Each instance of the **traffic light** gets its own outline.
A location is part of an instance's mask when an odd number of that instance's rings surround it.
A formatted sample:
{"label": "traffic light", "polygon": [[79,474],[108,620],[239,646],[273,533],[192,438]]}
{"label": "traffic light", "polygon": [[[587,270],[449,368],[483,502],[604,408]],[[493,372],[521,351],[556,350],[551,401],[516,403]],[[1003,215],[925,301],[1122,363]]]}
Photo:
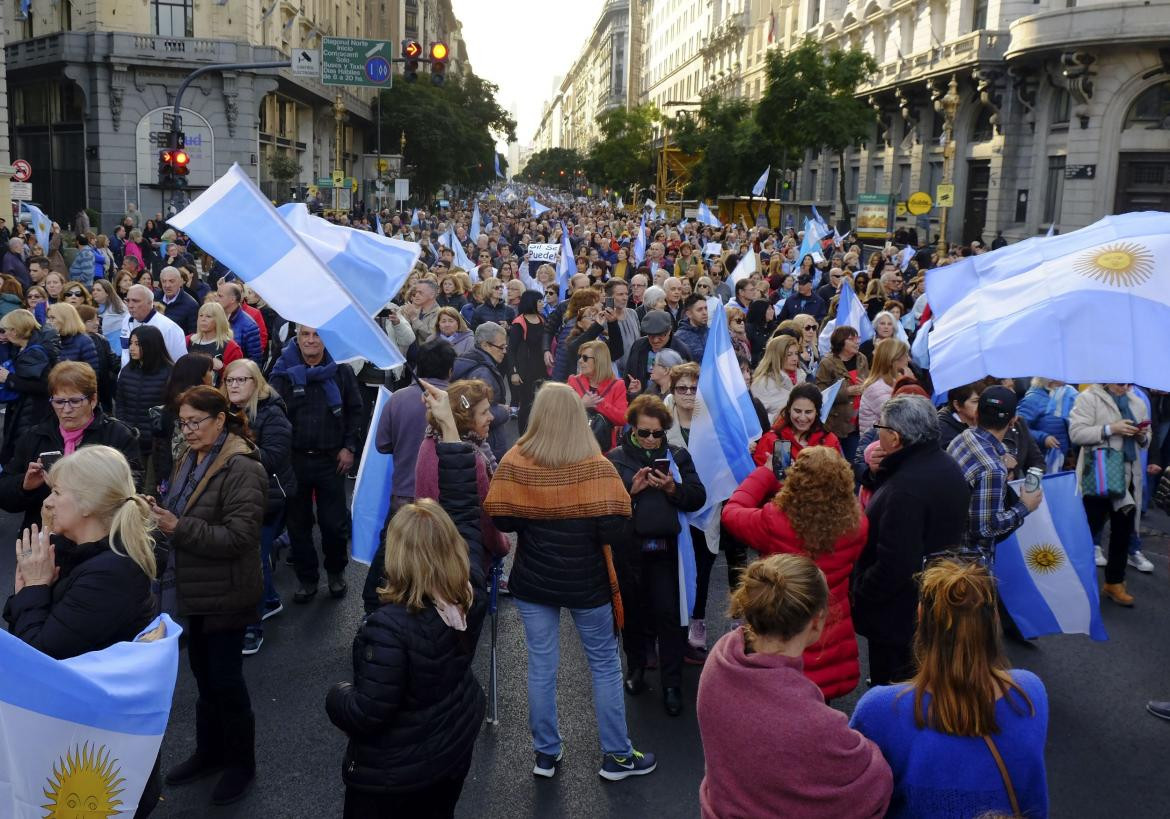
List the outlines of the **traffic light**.
{"label": "traffic light", "polygon": [[174,187],[175,178],[174,174],[173,157],[173,151],[168,148],[160,151],[159,155],[158,176],[159,185],[165,188],[169,188]]}
{"label": "traffic light", "polygon": [[445,82],[445,77],[449,52],[448,46],[442,42],[435,42],[430,45],[431,79],[432,84],[437,85],[441,85]]}
{"label": "traffic light", "polygon": [[187,177],[189,174],[189,163],[190,159],[189,154],[184,150],[180,149],[173,152],[172,157],[172,165],[173,171],[174,187],[179,188],[185,188],[188,183]]}
{"label": "traffic light", "polygon": [[422,46],[417,40],[409,39],[403,39],[401,44],[404,63],[404,76],[407,81],[413,81],[417,80],[419,65],[419,60],[422,54]]}

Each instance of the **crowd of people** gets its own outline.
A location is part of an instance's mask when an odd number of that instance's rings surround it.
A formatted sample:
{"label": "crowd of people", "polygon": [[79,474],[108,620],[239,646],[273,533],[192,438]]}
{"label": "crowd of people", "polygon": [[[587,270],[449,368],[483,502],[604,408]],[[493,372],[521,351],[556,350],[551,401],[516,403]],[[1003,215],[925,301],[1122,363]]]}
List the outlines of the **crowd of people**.
{"label": "crowd of people", "polygon": [[[534,776],[554,778],[566,755],[556,708],[561,609],[568,609],[591,672],[603,780],[653,773],[658,760],[629,737],[624,701],[656,688],[669,718],[684,713],[683,666],[703,666],[695,704],[708,767],[698,795],[704,816],[922,816],[1045,815],[1047,698],[1039,678],[1008,667],[1000,630],[1020,638],[998,598],[991,566],[996,548],[1042,503],[1034,472],[1076,469],[1108,601],[1132,608],[1126,569],[1153,570],[1140,548],[1140,522],[1170,455],[1170,397],[1135,385],[988,378],[950,390],[936,407],[930,375],[909,353],[928,311],[923,274],[983,248],[903,249],[910,236],[874,249],[829,238],[802,258],[797,231],[654,218],[639,238],[642,214],[567,200],[541,216],[500,188],[479,202],[485,230],[471,237],[471,201],[455,209],[380,214],[376,224],[423,249],[399,296],[376,317],[408,363],[388,371],[334,359],[314,327],[289,325],[238,277],[163,223],[130,211],[111,237],[79,233],[68,266],[17,224],[0,265],[0,400],[4,407],[0,508],[25,516],[14,592],[3,612],[11,631],[53,657],[66,658],[132,638],[160,609],[185,618],[188,661],[198,689],[194,753],[164,775],[173,787],[218,773],[214,804],[242,798],[255,774],[255,725],[241,658],[261,651],[264,621],[284,610],[273,579],[284,547],[296,576],[295,604],[310,605],[324,580],[330,598],[346,596],[350,525],[345,486],[366,437],[395,458],[389,512],[361,593],[366,614],[355,636],[352,678],[328,691],[327,716],[347,737],[345,816],[453,816],[483,717],[486,698],[472,670],[494,567],[507,566],[499,588],[511,596],[523,625]],[[702,529],[689,517],[713,501],[692,436],[704,407],[699,383],[714,331],[728,334],[763,433],[744,448],[756,467]],[[708,628],[707,606],[717,552],[725,552],[732,630]],[[873,323],[874,338],[833,322],[844,287],[856,292]],[[529,258],[530,244],[559,244],[572,252],[577,273]],[[162,786],[157,764],[137,814],[152,810]],[[866,685],[851,720],[830,705]],[[380,417],[372,417],[374,389],[394,389]]]}

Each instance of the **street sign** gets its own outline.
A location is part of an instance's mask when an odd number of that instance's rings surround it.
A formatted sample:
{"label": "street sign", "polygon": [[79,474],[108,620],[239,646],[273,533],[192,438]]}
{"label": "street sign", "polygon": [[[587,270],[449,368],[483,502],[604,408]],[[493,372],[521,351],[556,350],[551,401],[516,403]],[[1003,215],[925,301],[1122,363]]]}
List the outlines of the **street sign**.
{"label": "street sign", "polygon": [[292,63],[292,73],[296,76],[302,76],[321,77],[321,67],[320,50],[314,49],[297,48],[294,53]]}
{"label": "street sign", "polygon": [[954,201],[954,184],[938,184],[936,194],[936,202],[939,207],[953,207]]}
{"label": "street sign", "polygon": [[345,179],[344,171],[340,169],[333,169],[331,177],[332,187],[342,187],[344,183],[344,177]]}
{"label": "street sign", "polygon": [[410,186],[409,179],[405,178],[399,178],[394,181],[395,188],[394,199],[400,201],[407,201],[410,197]]}
{"label": "street sign", "polygon": [[23,182],[13,181],[11,184],[11,195],[14,200],[28,201],[33,199],[32,186],[30,182]]}
{"label": "street sign", "polygon": [[22,159],[15,159],[12,164],[14,171],[12,179],[17,182],[26,182],[31,178],[32,170],[30,163],[26,160]]}
{"label": "street sign", "polygon": [[346,182],[347,182],[351,192],[356,193],[358,189],[358,182],[356,178],[347,178]]}
{"label": "street sign", "polygon": [[333,187],[333,180],[330,178],[320,178],[316,180],[316,186],[320,188],[329,188]]}
{"label": "street sign", "polygon": [[908,199],[906,203],[906,207],[909,212],[914,215],[919,215],[927,213],[931,210],[933,203],[929,194],[925,192],[920,191],[912,194]]}
{"label": "street sign", "polygon": [[327,85],[339,85],[389,88],[392,82],[391,60],[393,56],[391,41],[333,37],[323,37],[322,41],[321,66],[321,82]]}
{"label": "street sign", "polygon": [[896,216],[900,218],[906,216],[908,209],[907,202],[903,201],[895,202],[895,212]]}

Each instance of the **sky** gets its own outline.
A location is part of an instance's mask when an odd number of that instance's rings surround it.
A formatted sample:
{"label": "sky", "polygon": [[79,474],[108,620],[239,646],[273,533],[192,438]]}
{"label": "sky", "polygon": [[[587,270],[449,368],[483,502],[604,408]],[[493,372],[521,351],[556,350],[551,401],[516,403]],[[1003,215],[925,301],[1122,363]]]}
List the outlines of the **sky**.
{"label": "sky", "polygon": [[[498,103],[513,114],[517,122],[517,139],[522,146],[530,143],[539,124],[544,104],[552,97],[553,79],[566,73],[580,53],[606,0],[577,0],[573,2],[559,2],[547,0],[504,0],[500,3],[481,0],[453,0],[453,10],[460,21],[472,68],[477,75],[499,86]],[[497,148],[506,153],[506,147],[501,143]]]}

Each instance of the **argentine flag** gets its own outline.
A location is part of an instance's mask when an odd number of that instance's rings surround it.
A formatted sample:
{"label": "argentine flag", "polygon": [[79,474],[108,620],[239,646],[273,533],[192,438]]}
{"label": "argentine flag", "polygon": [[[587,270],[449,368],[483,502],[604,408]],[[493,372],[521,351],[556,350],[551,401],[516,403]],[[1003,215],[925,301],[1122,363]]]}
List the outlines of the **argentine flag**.
{"label": "argentine flag", "polygon": [[[340,363],[361,358],[384,370],[402,363],[403,355],[339,277],[314,254],[305,238],[283,218],[236,163],[218,180],[167,223],[191,236],[197,244],[248,283],[278,314],[290,321],[317,329],[331,355]],[[354,232],[371,239],[370,233]]]}
{"label": "argentine flag", "polygon": [[22,201],[20,210],[30,215],[30,225],[41,248],[42,254],[47,254],[50,236],[52,221],[36,206]]}
{"label": "argentine flag", "polygon": [[478,269],[471,262],[457,236],[453,220],[449,225],[448,230],[438,236],[438,240],[440,244],[452,250],[454,255],[454,263],[466,271],[473,282],[479,280]]}
{"label": "argentine flag", "polygon": [[[821,252],[821,242],[827,234],[827,230],[822,223],[806,220],[804,228],[804,233],[795,264],[798,270],[806,256]],[[814,267],[814,288],[820,285],[821,272],[820,268]]]}
{"label": "argentine flag", "polygon": [[646,217],[644,212],[642,213],[638,234],[633,245],[633,251],[635,266],[642,264],[646,256],[647,246],[647,242],[645,226]]}
{"label": "argentine flag", "polygon": [[873,338],[875,333],[864,306],[854,291],[851,284],[847,281],[842,283],[839,295],[838,308],[835,318],[826,323],[818,338],[818,347],[822,355],[830,354],[830,343],[832,332],[838,327],[850,326],[859,332],[859,341],[863,343]]}
{"label": "argentine flag", "polygon": [[823,229],[827,232],[827,224],[817,209],[815,205],[811,205],[811,210],[814,221]]}
{"label": "argentine flag", "polygon": [[560,224],[562,233],[561,242],[561,250],[556,269],[557,277],[560,288],[560,299],[566,299],[571,278],[578,273],[568,231],[563,220]]}
{"label": "argentine flag", "polygon": [[[1161,349],[1170,320],[1170,213],[1141,212],[1107,217],[1092,226],[1063,235],[1028,240],[973,259],[972,266],[952,265],[942,270],[973,273],[969,284],[935,276],[935,289],[927,276],[927,294],[935,320],[929,341],[932,381],[939,392],[991,375],[998,377],[1043,376],[1071,383],[1127,382],[1164,390],[1170,389],[1170,368],[1150,349]],[[944,300],[943,313],[939,314],[939,298]]]}
{"label": "argentine flag", "polygon": [[748,277],[759,269],[757,259],[757,255],[753,249],[751,243],[748,243],[747,250],[738,262],[734,270],[729,279],[729,283],[733,288],[739,281]]}
{"label": "argentine flag", "polygon": [[753,196],[761,196],[763,195],[767,185],[770,172],[770,165],[769,165],[754,185],[752,191]]}
{"label": "argentine flag", "polygon": [[374,316],[397,295],[421,254],[421,248],[418,244],[335,224],[310,214],[306,205],[299,203],[289,203],[277,209],[286,222],[297,232],[317,258],[321,260],[346,287],[369,315]]}
{"label": "argentine flag", "polygon": [[106,649],[63,660],[54,660],[4,630],[0,636],[0,733],[0,815],[13,818],[133,816],[153,767],[167,726],[178,667],[180,627],[164,613],[134,642],[118,643]]}
{"label": "argentine flag", "polygon": [[481,215],[477,199],[474,204],[471,222],[469,232],[469,238],[473,241],[477,240],[482,231],[481,228]]}
{"label": "argentine flag", "polygon": [[700,223],[714,227],[722,227],[722,223],[711,211],[705,202],[699,202],[696,220]]}
{"label": "argentine flag", "polygon": [[536,201],[534,197],[530,196],[527,199],[527,203],[534,217],[538,217],[542,214],[552,209],[543,205]]}
{"label": "argentine flag", "polygon": [[367,565],[371,563],[378,547],[379,536],[390,508],[393,473],[393,455],[379,453],[375,445],[377,427],[392,392],[385,387],[380,387],[378,392],[365,442],[362,451],[353,494],[351,535],[353,559]]}
{"label": "argentine flag", "polygon": [[[1025,518],[1024,525],[996,547],[994,569],[1002,601],[1023,635],[1028,638],[1052,634],[1088,634],[1093,640],[1107,640],[1100,614],[1093,546],[1075,472],[1063,472],[1042,478],[1044,497],[1039,507]],[[1017,482],[1012,485],[1018,492],[1021,486]]]}

